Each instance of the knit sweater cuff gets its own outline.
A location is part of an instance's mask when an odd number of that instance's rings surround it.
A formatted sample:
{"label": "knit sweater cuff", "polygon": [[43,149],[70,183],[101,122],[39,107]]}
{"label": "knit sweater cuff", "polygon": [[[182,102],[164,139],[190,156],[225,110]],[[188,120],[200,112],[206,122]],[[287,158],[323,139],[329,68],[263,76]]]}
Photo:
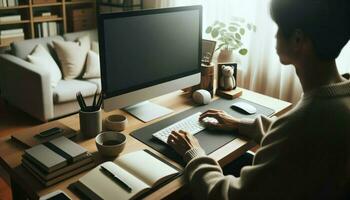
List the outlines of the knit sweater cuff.
{"label": "knit sweater cuff", "polygon": [[241,118],[243,119],[240,119],[238,127],[239,132],[243,135],[245,135],[247,133],[251,132],[255,130],[255,126],[254,125],[255,119],[245,118]]}
{"label": "knit sweater cuff", "polygon": [[185,153],[184,157],[183,157],[185,162],[187,163],[193,159],[199,157],[205,156],[206,155],[203,149],[199,148],[193,148],[189,150]]}

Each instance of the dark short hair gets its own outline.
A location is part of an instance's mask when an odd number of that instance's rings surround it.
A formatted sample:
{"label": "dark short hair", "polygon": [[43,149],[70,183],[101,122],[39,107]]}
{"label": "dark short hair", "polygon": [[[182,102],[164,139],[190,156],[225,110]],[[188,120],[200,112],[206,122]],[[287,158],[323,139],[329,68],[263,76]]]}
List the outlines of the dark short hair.
{"label": "dark short hair", "polygon": [[333,60],[338,57],[342,49],[350,39],[350,0],[272,0],[270,10],[272,18],[277,24],[283,35],[288,38],[295,30],[300,29],[311,39],[317,56],[323,60]]}

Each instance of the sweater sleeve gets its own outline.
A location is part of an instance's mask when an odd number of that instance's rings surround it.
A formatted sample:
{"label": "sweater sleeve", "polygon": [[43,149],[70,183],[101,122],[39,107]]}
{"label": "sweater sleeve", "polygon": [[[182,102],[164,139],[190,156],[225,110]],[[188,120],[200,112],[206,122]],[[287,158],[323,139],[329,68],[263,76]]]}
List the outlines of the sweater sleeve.
{"label": "sweater sleeve", "polygon": [[260,116],[254,119],[244,118],[240,119],[239,125],[238,128],[239,133],[242,135],[252,139],[258,144],[260,144],[262,139],[265,135],[275,118],[268,118],[264,116]]}
{"label": "sweater sleeve", "polygon": [[[262,199],[273,196],[279,188],[285,177],[281,175],[286,173],[283,168],[279,167],[276,163],[280,163],[280,158],[271,155],[271,152],[278,152],[284,144],[284,139],[280,138],[275,138],[273,142],[267,144],[259,150],[255,156],[254,160],[260,160],[252,166],[244,167],[241,171],[241,177],[235,177],[230,175],[226,176],[224,175],[220,166],[215,160],[205,155],[202,149],[192,149],[186,152],[184,159],[189,162],[188,163],[185,170],[185,174],[193,195],[195,195],[195,199],[221,199],[225,200],[234,199],[244,200],[253,199]],[[275,176],[271,176],[271,172],[274,172]],[[283,131],[278,128],[278,132]],[[265,134],[262,130],[260,134]],[[265,155],[269,153],[269,157]]]}

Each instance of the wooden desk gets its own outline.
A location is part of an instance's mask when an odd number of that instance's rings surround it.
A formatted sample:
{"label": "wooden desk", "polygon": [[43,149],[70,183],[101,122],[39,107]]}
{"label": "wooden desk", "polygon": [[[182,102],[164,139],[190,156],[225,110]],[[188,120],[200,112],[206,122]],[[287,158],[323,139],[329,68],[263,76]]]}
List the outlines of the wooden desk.
{"label": "wooden desk", "polygon": [[[78,198],[66,187],[76,181],[87,172],[85,172],[68,179],[53,186],[45,188],[31,175],[21,166],[21,157],[24,151],[24,147],[16,143],[7,137],[0,140],[0,163],[10,175],[11,179],[11,185],[14,199],[21,199],[28,197],[31,199],[36,199],[50,192],[60,189],[66,192],[73,200]],[[218,161],[222,166],[233,160],[254,146],[253,142],[250,142],[242,138],[238,138],[209,155]],[[124,132],[127,136],[127,145],[122,154],[142,149],[147,149],[166,159],[167,158],[130,136],[129,133],[135,130],[153,123],[162,119],[158,119],[149,123],[143,123],[130,115],[119,110],[108,113],[103,113],[104,117],[112,114],[121,113],[127,116],[129,121],[127,128]],[[151,100],[154,102],[173,109],[175,114],[188,109],[194,106],[189,95],[179,91]],[[243,89],[242,98],[264,105],[275,110],[277,115],[280,115],[291,108],[291,104],[287,102],[273,98]],[[184,191],[184,177],[179,177],[148,196],[146,199],[162,199],[170,196],[175,197]],[[59,120],[62,123],[78,131],[79,129],[79,116],[76,114]],[[78,142],[91,152],[97,152],[94,139]],[[170,160],[174,165],[180,166]]]}

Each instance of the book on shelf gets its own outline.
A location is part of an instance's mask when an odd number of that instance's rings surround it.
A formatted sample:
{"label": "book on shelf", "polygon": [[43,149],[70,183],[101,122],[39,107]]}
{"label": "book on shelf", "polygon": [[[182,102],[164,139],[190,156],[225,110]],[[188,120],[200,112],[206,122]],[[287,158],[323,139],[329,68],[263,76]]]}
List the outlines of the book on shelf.
{"label": "book on shelf", "polygon": [[118,200],[139,198],[139,197],[169,181],[176,177],[180,174],[179,169],[147,150],[142,150],[130,153],[121,156],[112,162],[110,161],[102,163],[90,171],[78,180],[74,185],[77,190],[90,199],[99,199],[110,200],[118,199]]}
{"label": "book on shelf", "polygon": [[0,0],[0,7],[10,7],[17,6],[19,5],[19,1],[17,0]]}
{"label": "book on shelf", "polygon": [[51,12],[42,12],[41,15],[42,16],[44,17],[51,16]]}
{"label": "book on shelf", "polygon": [[0,42],[1,46],[7,46],[14,42],[20,41],[24,40],[24,33],[22,32],[23,33],[18,33],[8,34],[2,35],[1,33],[0,38]]}
{"label": "book on shelf", "polygon": [[12,35],[24,33],[23,30],[23,28],[19,28],[17,29],[13,29],[1,30],[0,32],[0,36],[8,35]]}
{"label": "book on shelf", "polygon": [[56,0],[33,0],[32,3],[35,4],[42,4],[55,3],[58,1]]}
{"label": "book on shelf", "polygon": [[44,22],[40,23],[36,23],[35,28],[35,32],[37,37],[41,38],[42,37],[54,36],[59,34],[60,32],[60,23],[56,22]]}
{"label": "book on shelf", "polygon": [[0,23],[12,22],[21,21],[21,15],[10,15],[8,16],[4,16],[0,17]]}

